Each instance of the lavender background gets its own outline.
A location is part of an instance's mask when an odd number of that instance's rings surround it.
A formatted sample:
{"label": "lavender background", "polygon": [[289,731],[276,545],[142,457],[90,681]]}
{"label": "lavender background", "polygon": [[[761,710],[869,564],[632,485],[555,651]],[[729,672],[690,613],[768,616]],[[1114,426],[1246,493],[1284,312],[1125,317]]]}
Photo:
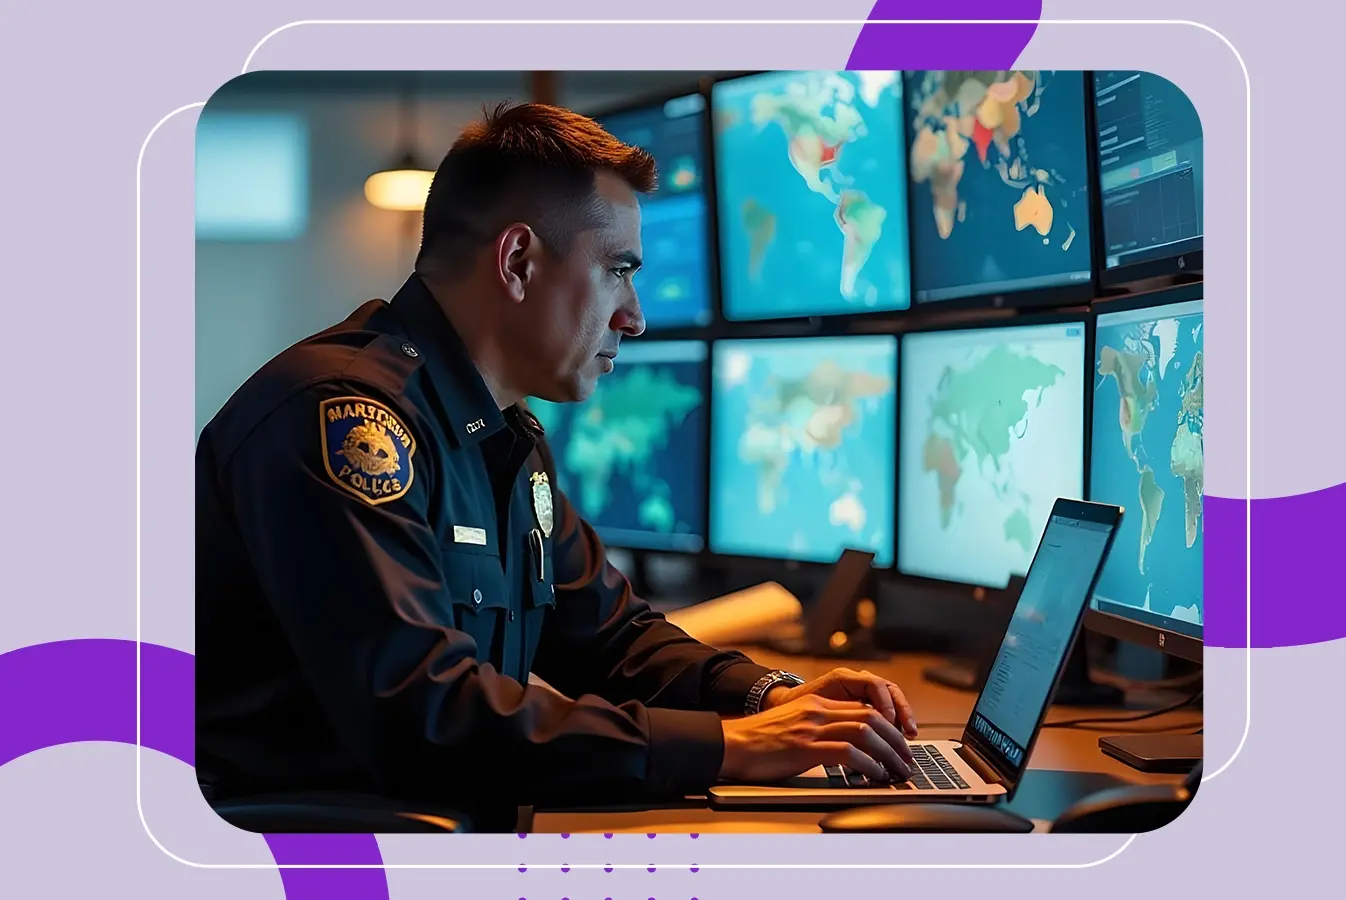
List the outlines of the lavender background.
{"label": "lavender background", "polygon": [[[8,588],[0,608],[0,894],[74,897],[124,886],[143,896],[370,897],[668,897],[809,896],[838,888],[887,893],[959,888],[995,891],[1095,892],[1102,899],[1161,884],[1171,890],[1280,887],[1331,874],[1323,791],[1288,791],[1269,775],[1281,762],[1272,738],[1313,728],[1314,747],[1338,744],[1346,729],[1312,702],[1331,694],[1301,688],[1308,678],[1335,683],[1346,627],[1327,526],[1346,512],[1346,455],[1333,450],[1341,438],[1333,341],[1346,318],[1317,261],[1337,259],[1323,201],[1333,177],[1309,175],[1319,144],[1302,139],[1323,126],[1313,61],[1332,57],[1342,13],[1309,13],[1301,0],[1278,3],[1274,30],[1260,4],[1134,0],[1122,10],[1080,0],[877,4],[872,17],[1195,18],[1218,30],[1242,53],[1252,77],[1257,172],[1271,174],[1254,193],[1252,476],[1247,471],[1244,71],[1221,37],[1189,25],[889,26],[586,26],[304,25],[281,31],[253,52],[250,68],[689,68],[968,67],[1145,68],[1168,76],[1191,95],[1206,124],[1209,393],[1207,397],[1208,779],[1192,809],[1174,825],[1124,846],[1124,835],[1073,838],[732,836],[471,836],[268,840],[227,827],[201,801],[191,773],[190,656],[193,646],[191,511],[193,292],[191,144],[197,108],[169,118],[146,147],[142,173],[141,610],[144,751],[129,746],[136,740],[136,161],[146,134],[170,110],[209,98],[271,29],[301,18],[372,18],[365,3],[238,0],[214,15],[159,1],[71,11],[52,3],[7,10],[0,64],[11,137],[0,149],[9,178],[5,241],[11,302],[12,338],[0,365],[23,399],[12,424],[35,436],[45,454],[39,471],[12,470],[6,500],[17,515],[4,543]],[[515,1],[511,18],[762,17],[761,6],[718,0],[647,12],[629,3]],[[1060,865],[1073,869],[713,870],[713,864],[836,865]],[[776,0],[769,9],[778,18],[864,18],[871,0],[836,0],[828,5]],[[396,2],[381,13],[399,19],[502,16],[467,4]],[[280,862],[379,862],[391,865],[497,865],[496,869],[276,870]],[[1252,496],[1252,652],[1245,651],[1245,497]],[[1255,726],[1242,744],[1248,708]]]}

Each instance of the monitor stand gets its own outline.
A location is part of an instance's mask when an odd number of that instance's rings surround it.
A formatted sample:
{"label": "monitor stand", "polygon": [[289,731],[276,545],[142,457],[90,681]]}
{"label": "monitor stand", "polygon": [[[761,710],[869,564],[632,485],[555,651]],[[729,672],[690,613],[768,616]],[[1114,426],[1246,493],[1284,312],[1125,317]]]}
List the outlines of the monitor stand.
{"label": "monitor stand", "polygon": [[1099,746],[1103,753],[1139,771],[1159,773],[1180,774],[1189,772],[1203,760],[1203,734],[1199,732],[1194,734],[1135,734],[1107,736],[1099,739]]}
{"label": "monitor stand", "polygon": [[814,601],[803,613],[803,634],[793,638],[770,638],[761,643],[767,648],[785,655],[823,657],[837,660],[876,661],[886,659],[888,654],[877,647],[873,631],[874,607],[872,598],[874,583],[873,570],[874,552],[847,548],[843,551]]}

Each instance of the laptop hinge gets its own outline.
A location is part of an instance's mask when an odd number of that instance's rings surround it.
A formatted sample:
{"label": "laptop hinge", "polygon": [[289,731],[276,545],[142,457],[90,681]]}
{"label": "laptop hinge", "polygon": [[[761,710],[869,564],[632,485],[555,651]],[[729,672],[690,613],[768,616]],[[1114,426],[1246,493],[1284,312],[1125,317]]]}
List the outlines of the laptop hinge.
{"label": "laptop hinge", "polygon": [[960,742],[955,751],[976,773],[985,783],[998,785],[1003,783],[1002,777],[975,749],[965,742]]}

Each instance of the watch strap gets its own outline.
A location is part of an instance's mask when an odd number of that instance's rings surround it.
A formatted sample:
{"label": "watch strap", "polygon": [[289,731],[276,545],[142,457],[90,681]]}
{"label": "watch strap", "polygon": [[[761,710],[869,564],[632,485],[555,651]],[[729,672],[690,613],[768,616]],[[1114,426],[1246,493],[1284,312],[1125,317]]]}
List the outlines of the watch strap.
{"label": "watch strap", "polygon": [[767,693],[773,688],[780,685],[798,686],[804,684],[804,679],[796,674],[777,669],[769,672],[754,683],[745,700],[744,715],[753,715],[762,712],[762,704]]}

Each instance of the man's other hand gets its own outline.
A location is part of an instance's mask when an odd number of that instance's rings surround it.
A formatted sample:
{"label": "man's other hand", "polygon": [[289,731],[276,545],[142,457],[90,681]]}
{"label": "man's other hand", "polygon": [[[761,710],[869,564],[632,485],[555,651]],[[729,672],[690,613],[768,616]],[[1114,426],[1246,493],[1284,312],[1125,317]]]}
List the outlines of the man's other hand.
{"label": "man's other hand", "polygon": [[889,722],[899,727],[908,739],[917,736],[917,724],[911,707],[900,688],[892,682],[866,671],[857,671],[846,668],[836,668],[820,678],[796,687],[777,686],[763,698],[763,710],[771,709],[791,702],[805,696],[814,695],[833,700],[856,701],[869,704]]}
{"label": "man's other hand", "polygon": [[915,767],[911,752],[900,730],[873,706],[853,700],[837,700],[817,693],[796,698],[755,715],[723,721],[725,749],[720,776],[731,780],[766,783],[794,777],[820,765],[844,765],[878,782],[905,781]]}

